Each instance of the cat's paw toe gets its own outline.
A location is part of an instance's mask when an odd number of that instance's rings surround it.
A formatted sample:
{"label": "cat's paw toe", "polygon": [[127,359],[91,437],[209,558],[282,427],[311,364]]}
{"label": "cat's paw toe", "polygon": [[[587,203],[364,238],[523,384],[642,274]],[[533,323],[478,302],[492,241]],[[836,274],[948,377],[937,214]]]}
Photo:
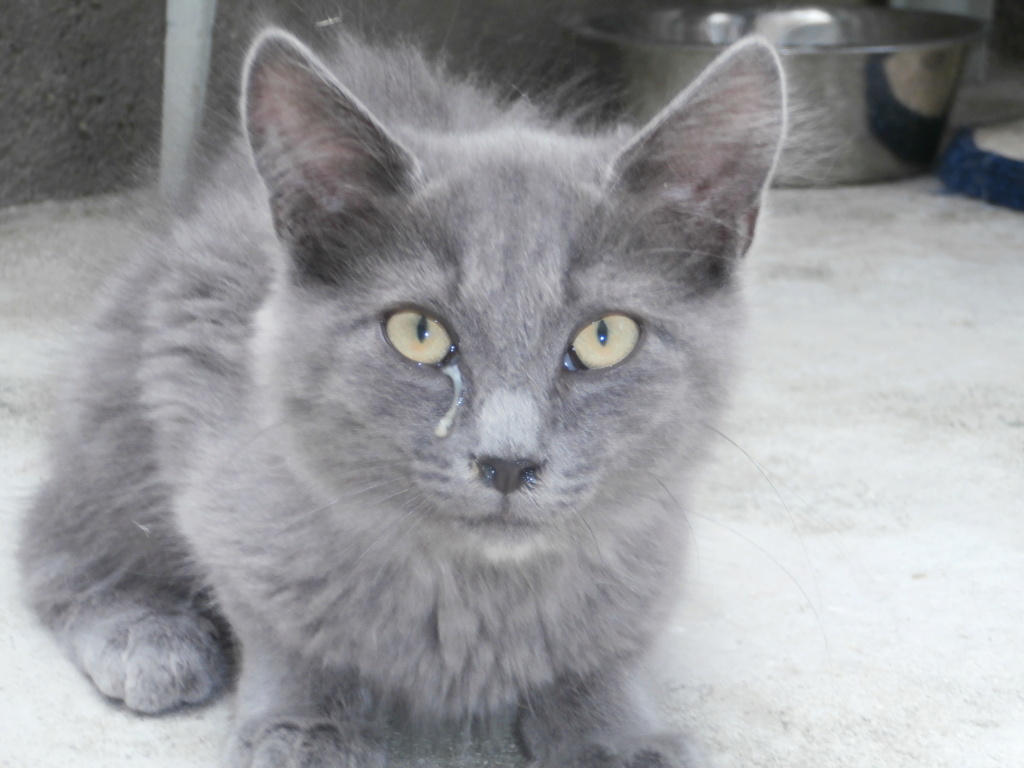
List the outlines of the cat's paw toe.
{"label": "cat's paw toe", "polygon": [[122,616],[109,618],[78,639],[79,657],[83,667],[101,693],[111,698],[121,700],[129,708],[140,713],[153,714],[208,701],[224,686],[227,675],[227,662],[214,625],[203,617],[187,612],[169,614],[128,612]]}
{"label": "cat's paw toe", "polygon": [[305,768],[384,768],[386,760],[382,745],[369,728],[358,724],[349,723],[341,724],[329,721],[310,719],[288,719],[251,722],[241,727],[235,735],[229,754],[228,765],[232,768],[280,768],[284,766],[301,766]]}
{"label": "cat's paw toe", "polygon": [[665,733],[640,739],[628,745],[623,751],[624,756],[622,761],[625,768],[687,768],[693,765],[684,741],[677,734]]}
{"label": "cat's paw toe", "polygon": [[675,735],[663,735],[618,744],[613,747],[595,744],[588,745],[572,752],[567,756],[562,753],[545,762],[535,762],[530,768],[687,768],[692,765],[682,741]]}
{"label": "cat's paw toe", "polygon": [[643,749],[630,756],[625,762],[626,768],[684,768],[684,764],[677,759],[674,759],[655,749]]}

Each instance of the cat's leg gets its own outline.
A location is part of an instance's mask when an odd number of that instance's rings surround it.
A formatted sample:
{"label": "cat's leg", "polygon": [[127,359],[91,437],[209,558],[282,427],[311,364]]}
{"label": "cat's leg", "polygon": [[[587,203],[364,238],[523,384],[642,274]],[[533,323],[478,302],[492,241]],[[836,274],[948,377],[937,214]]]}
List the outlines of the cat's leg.
{"label": "cat's leg", "polygon": [[55,451],[53,473],[38,493],[25,520],[20,552],[22,578],[30,603],[73,660],[103,694],[139,712],[155,713],[206,701],[222,689],[230,671],[216,617],[202,605],[201,588],[192,574],[184,544],[170,523],[169,490],[157,480],[148,433],[124,405],[120,412],[62,439]]}
{"label": "cat's leg", "polygon": [[233,624],[238,632],[242,658],[242,671],[238,686],[236,724],[228,745],[227,768],[279,768],[283,766],[301,766],[311,768],[383,768],[386,762],[384,747],[365,703],[355,674],[330,670],[315,661],[283,649],[264,628],[253,623],[239,622],[232,616]]}
{"label": "cat's leg", "polygon": [[616,672],[588,678],[566,678],[531,696],[523,703],[519,729],[523,743],[532,761],[531,768],[685,768],[691,765],[682,738],[676,734],[659,732],[641,712],[623,674]]}

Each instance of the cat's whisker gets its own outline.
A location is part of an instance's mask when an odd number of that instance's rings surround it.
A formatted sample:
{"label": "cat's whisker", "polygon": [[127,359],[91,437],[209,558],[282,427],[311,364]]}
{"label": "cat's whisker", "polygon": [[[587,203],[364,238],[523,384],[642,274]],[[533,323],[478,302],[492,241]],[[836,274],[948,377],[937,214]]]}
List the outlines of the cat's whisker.
{"label": "cat's whisker", "polygon": [[[347,492],[344,498],[354,500],[375,490],[403,482],[408,482],[412,479],[413,475],[407,472],[403,472],[393,477]],[[358,476],[362,476],[369,473],[382,473],[386,468],[378,466],[368,466],[368,468],[360,467],[351,469],[351,471],[345,474],[338,473],[332,476],[335,482],[346,482]],[[386,501],[407,492],[413,486],[409,487],[386,497],[375,499],[380,502]]]}
{"label": "cat's whisker", "polygon": [[[735,447],[753,463],[772,485],[776,494],[781,496],[775,486],[780,486],[795,498],[803,508],[831,533],[838,533],[838,529],[824,520],[812,504],[807,501],[791,486],[775,472],[754,458],[737,445]],[[854,570],[861,570],[855,559],[851,557],[849,552],[840,541],[833,539],[829,543],[836,548],[846,564]],[[717,430],[711,431],[718,431],[720,436],[728,439],[724,434]],[[796,524],[794,520],[794,529]],[[819,595],[819,604],[821,599]]]}
{"label": "cat's whisker", "polygon": [[700,572],[700,550],[698,538],[685,508],[682,504],[661,479],[654,478],[655,482],[660,486],[671,500],[682,517],[685,523],[694,547],[695,567],[698,573]]}
{"label": "cat's whisker", "polygon": [[607,563],[596,534],[590,524],[576,506],[574,505],[569,507],[579,521],[583,523],[590,535],[593,542],[594,548],[603,566],[607,567]]}
{"label": "cat's whisker", "polygon": [[[338,482],[345,482],[361,474],[380,473],[382,469],[380,462],[368,461],[360,461],[345,467],[345,472],[336,471],[333,475],[333,479]],[[288,425],[290,421],[282,420],[264,425],[252,433],[231,455],[231,462],[237,462],[245,450],[252,447],[257,440],[272,431]],[[381,487],[409,479],[410,475],[407,473],[401,476],[381,481],[365,487],[347,493],[345,497],[340,497],[329,503],[325,508],[339,502],[344,498],[354,498],[362,494]]]}
{"label": "cat's whisker", "polygon": [[817,577],[804,539],[794,516],[788,505],[769,475],[765,468],[731,438],[726,435],[719,429],[705,422],[701,422],[705,427],[729,443],[750,461],[769,485],[781,504],[799,541],[804,560],[812,577],[817,605],[821,607],[822,603]]}
{"label": "cat's whisker", "polygon": [[[302,525],[305,519],[325,511],[341,503],[352,500],[361,494],[371,489],[409,480],[409,476],[402,476],[385,481],[353,493],[344,493],[319,506],[296,513],[290,517],[290,526]],[[411,485],[398,493],[381,500],[382,502],[414,489]]]}
{"label": "cat's whisker", "polygon": [[706,422],[701,422],[705,427],[726,441],[742,454],[755,467],[772,489],[782,505],[798,538],[805,562],[811,575],[817,605],[812,602],[810,597],[793,575],[775,558],[765,550],[747,537],[722,523],[705,516],[702,517],[730,531],[754,546],[779,567],[802,593],[817,621],[826,649],[829,666],[832,667],[832,657],[826,630],[820,614],[823,603],[815,570],[807,549],[805,540],[789,507],[770,476],[770,472],[747,451],[720,430]]}
{"label": "cat's whisker", "polygon": [[799,591],[808,607],[816,619],[825,647],[830,667],[832,662],[831,648],[826,630],[819,611],[808,593],[800,583],[788,569],[766,549],[749,537],[732,527],[707,515],[691,513],[696,517],[711,523],[733,534],[752,546],[773,563],[791,582]]}
{"label": "cat's whisker", "polygon": [[252,432],[241,444],[237,445],[235,449],[230,455],[230,461],[235,464],[243,453],[253,446],[256,441],[270,432],[290,424],[288,420],[278,420],[264,425]]}
{"label": "cat's whisker", "polygon": [[711,223],[719,226],[726,230],[738,235],[741,231],[735,221],[725,219],[715,216],[710,215],[705,211],[697,209],[686,212],[690,216],[701,221]]}
{"label": "cat's whisker", "polygon": [[[401,543],[415,528],[423,524],[424,520],[422,516],[415,517],[410,525],[396,537],[395,542],[397,544]],[[411,515],[416,514],[427,506],[427,502],[425,497],[421,503],[409,510],[396,524],[397,525],[406,519]],[[380,575],[388,561],[384,559],[377,571],[375,579],[379,579]],[[379,538],[378,541],[371,545],[371,548],[379,542]]]}
{"label": "cat's whisker", "polygon": [[[353,566],[361,561],[366,555],[387,538],[391,531],[386,530],[373,540],[353,562]],[[399,525],[423,507],[419,505],[412,508],[396,521],[394,525]]]}
{"label": "cat's whisker", "polygon": [[379,501],[383,502],[388,501],[411,491],[415,489],[414,486],[410,486],[390,495],[387,496],[379,500]]}

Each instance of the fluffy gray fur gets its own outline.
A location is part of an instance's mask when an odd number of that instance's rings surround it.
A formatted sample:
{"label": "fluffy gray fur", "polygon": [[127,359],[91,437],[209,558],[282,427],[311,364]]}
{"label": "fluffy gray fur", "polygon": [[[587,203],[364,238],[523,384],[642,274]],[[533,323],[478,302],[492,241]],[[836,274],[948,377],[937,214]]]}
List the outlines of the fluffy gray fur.
{"label": "fluffy gray fur", "polygon": [[[246,63],[243,97],[245,137],[186,213],[175,215],[109,286],[87,331],[60,410],[50,473],[26,520],[20,560],[31,604],[102,693],[147,714],[209,700],[232,678],[230,645],[240,648],[237,725],[228,750],[229,766],[380,766],[385,759],[375,725],[382,713],[403,713],[412,723],[485,719],[518,708],[523,745],[537,767],[683,766],[687,761],[678,737],[660,732],[630,697],[632,673],[662,626],[674,597],[686,529],[683,511],[659,489],[663,478],[686,487],[723,399],[740,308],[734,272],[750,242],[783,127],[781,74],[773,52],[757,40],[735,46],[647,127],[579,135],[525,102],[503,108],[476,87],[448,80],[410,48],[370,49],[345,35],[323,61],[283,31],[267,31],[256,41]],[[400,307],[418,307],[451,329],[466,390],[449,436],[434,431],[452,400],[452,381],[437,368],[406,361],[383,339],[381,318]],[[610,369],[572,372],[562,362],[580,327],[613,310],[639,319],[643,333],[635,354]],[[538,469],[533,481],[506,495],[484,481],[475,457],[528,458]]]}

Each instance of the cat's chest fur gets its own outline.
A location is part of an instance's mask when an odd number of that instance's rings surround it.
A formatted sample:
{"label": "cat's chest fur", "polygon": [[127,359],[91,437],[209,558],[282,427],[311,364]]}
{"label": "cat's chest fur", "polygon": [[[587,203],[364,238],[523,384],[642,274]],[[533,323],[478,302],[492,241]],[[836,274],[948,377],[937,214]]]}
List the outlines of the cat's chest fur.
{"label": "cat's chest fur", "polygon": [[[233,603],[258,612],[283,645],[336,671],[357,670],[362,681],[383,698],[399,701],[425,717],[458,718],[499,711],[517,702],[525,694],[567,674],[586,675],[614,660],[633,657],[643,648],[652,627],[662,622],[668,606],[661,581],[676,574],[672,556],[678,545],[670,531],[637,531],[627,546],[604,536],[578,541],[578,549],[498,558],[492,554],[438,550],[439,531],[416,525],[377,529],[372,524],[373,510],[360,510],[351,502],[325,504],[306,495],[274,452],[250,444],[245,469],[210,464],[199,483],[183,495],[179,517],[206,566],[230,616]],[[315,518],[321,522],[314,530],[308,523]]]}

